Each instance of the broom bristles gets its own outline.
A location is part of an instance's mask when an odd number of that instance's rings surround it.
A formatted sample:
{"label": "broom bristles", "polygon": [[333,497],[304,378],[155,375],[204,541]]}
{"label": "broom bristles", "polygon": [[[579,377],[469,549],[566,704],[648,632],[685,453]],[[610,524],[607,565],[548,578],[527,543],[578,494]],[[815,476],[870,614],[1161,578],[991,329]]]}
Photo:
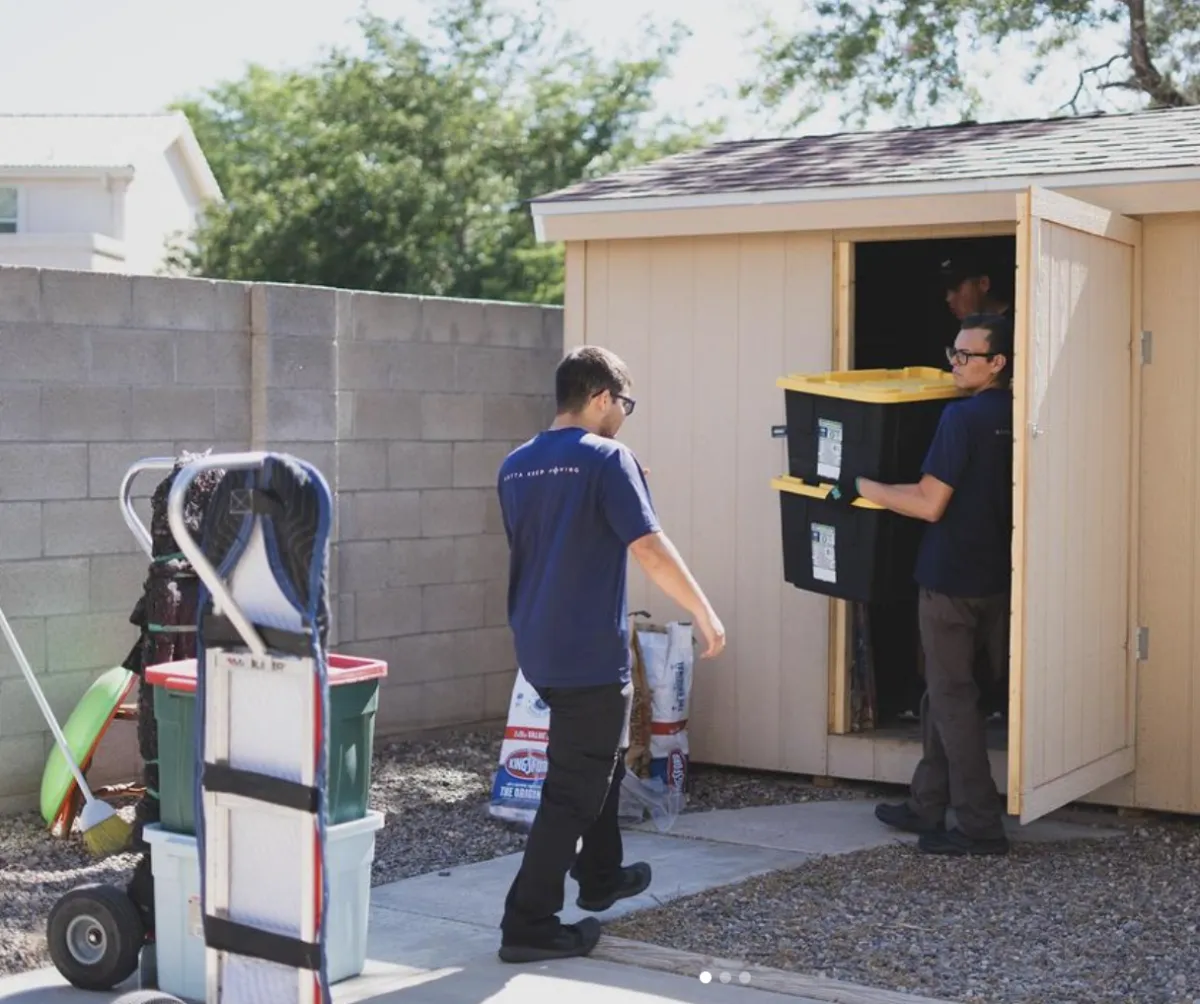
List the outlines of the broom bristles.
{"label": "broom bristles", "polygon": [[128,847],[132,831],[132,825],[121,817],[115,815],[84,831],[83,838],[88,849],[94,856],[101,857],[120,853]]}

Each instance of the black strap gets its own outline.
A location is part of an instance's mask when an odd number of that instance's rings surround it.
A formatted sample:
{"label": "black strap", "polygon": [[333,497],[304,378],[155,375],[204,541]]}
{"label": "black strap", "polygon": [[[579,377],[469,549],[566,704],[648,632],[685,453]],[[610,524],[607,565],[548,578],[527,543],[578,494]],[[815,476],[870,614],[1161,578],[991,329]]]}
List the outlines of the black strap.
{"label": "black strap", "polygon": [[233,795],[264,802],[290,809],[316,814],[321,806],[321,794],[319,788],[307,786],[300,783],[222,764],[205,762],[203,774],[203,788],[209,792]]}
{"label": "black strap", "polygon": [[203,919],[205,941],[208,948],[242,956],[250,957],[292,968],[316,971],[320,968],[321,950],[320,945],[206,914]]}
{"label": "black strap", "polygon": [[[294,632],[257,624],[252,624],[268,649],[282,655],[300,657],[312,657],[312,636],[306,632]],[[202,617],[202,638],[207,647],[245,649],[245,642],[232,622],[223,615],[217,615],[207,606]]]}

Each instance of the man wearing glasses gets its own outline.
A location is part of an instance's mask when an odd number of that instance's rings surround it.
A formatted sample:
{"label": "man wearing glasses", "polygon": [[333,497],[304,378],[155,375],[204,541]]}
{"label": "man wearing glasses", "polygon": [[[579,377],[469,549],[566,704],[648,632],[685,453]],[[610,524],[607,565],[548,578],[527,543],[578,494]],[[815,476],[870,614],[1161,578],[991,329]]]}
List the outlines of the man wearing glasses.
{"label": "man wearing glasses", "polygon": [[945,292],[947,306],[960,322],[969,316],[981,314],[994,314],[1008,316],[1011,320],[1012,308],[1008,298],[1001,296],[999,287],[1005,284],[996,282],[1000,275],[993,275],[994,270],[979,256],[967,253],[942,262],[940,270]]}
{"label": "man wearing glasses", "polygon": [[671,542],[660,529],[643,471],[630,450],[614,438],[634,408],[627,367],[616,355],[600,347],[585,346],[566,355],[556,373],[557,416],[550,427],[510,454],[500,467],[498,486],[504,525],[510,545],[509,615],[519,666],[530,685],[549,706],[548,769],[520,868],[505,900],[500,957],[504,962],[532,962],[589,954],[599,940],[600,926],[593,917],[574,925],[559,922],[568,870],[579,883],[578,907],[594,913],[607,910],[619,900],[640,894],[650,885],[651,869],[644,861],[624,867],[618,809],[633,692],[626,592],[627,556],[632,552],[652,581],[691,614],[706,645],[701,657],[712,658],[724,648],[724,628]]}
{"label": "man wearing glasses", "polygon": [[[1003,854],[1009,849],[1003,824],[1003,805],[991,774],[980,698],[989,681],[977,675],[982,662],[998,678],[1008,666],[1012,507],[1012,398],[1009,386],[1013,333],[1009,319],[998,315],[972,315],[964,318],[953,347],[947,350],[956,385],[970,395],[946,405],[916,485],[885,485],[860,477],[853,492],[838,492],[838,502],[851,503],[855,494],[902,515],[927,521],[914,572],[919,589],[919,628],[925,659],[925,690],[921,706],[923,756],[912,778],[910,799],[900,804],[876,806],[877,818],[895,828],[920,834],[919,847],[924,852],[942,854]],[[947,806],[954,808],[958,826],[947,831],[944,821]]]}

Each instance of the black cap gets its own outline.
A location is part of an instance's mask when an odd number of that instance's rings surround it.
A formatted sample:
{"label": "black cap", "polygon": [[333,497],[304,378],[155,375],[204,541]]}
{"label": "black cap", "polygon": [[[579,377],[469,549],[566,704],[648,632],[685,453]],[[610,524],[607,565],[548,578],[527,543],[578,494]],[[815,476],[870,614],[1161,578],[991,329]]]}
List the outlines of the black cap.
{"label": "black cap", "polygon": [[941,262],[940,267],[940,273],[946,289],[954,289],[966,279],[978,278],[989,275],[991,270],[989,266],[980,255],[969,252],[963,252]]}

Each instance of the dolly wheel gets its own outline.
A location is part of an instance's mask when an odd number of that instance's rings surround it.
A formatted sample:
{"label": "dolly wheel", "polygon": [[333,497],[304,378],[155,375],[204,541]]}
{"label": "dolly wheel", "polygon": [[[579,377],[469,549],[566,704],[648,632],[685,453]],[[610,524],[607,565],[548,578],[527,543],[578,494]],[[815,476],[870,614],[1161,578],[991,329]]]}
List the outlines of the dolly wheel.
{"label": "dolly wheel", "polygon": [[113,1000],[112,1004],[183,1004],[181,999],[158,990],[137,990],[120,996]]}
{"label": "dolly wheel", "polygon": [[48,949],[54,965],[65,979],[77,988],[95,991],[111,990],[129,978],[137,970],[139,954],[145,939],[144,927],[136,908],[123,890],[102,884],[90,884],[73,889],[60,898],[51,911],[47,926]]}

